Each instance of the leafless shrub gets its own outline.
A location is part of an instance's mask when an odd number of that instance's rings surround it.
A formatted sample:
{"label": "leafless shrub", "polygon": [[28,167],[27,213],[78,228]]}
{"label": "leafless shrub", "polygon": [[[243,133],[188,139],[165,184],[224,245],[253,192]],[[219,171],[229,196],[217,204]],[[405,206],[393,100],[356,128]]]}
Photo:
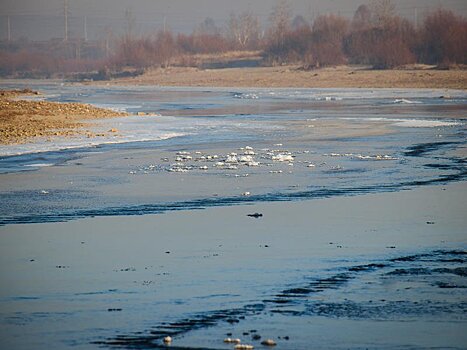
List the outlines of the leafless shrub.
{"label": "leafless shrub", "polygon": [[154,43],[154,50],[156,54],[155,61],[163,67],[166,68],[170,66],[173,59],[178,53],[178,48],[175,41],[174,37],[170,31],[159,31],[157,34],[156,39]]}
{"label": "leafless shrub", "polygon": [[190,35],[182,34],[178,34],[176,41],[180,53],[184,54],[217,53],[227,51],[231,48],[228,38],[222,35],[219,30],[211,26],[207,26],[206,23],[196,30]]}
{"label": "leafless shrub", "polygon": [[361,21],[357,24],[352,25],[353,30],[345,39],[345,51],[351,62],[362,64],[370,64],[377,68],[391,68],[402,65],[415,62],[416,57],[413,52],[417,44],[417,34],[412,24],[408,21],[397,16],[391,17],[384,17],[384,21],[379,21],[378,24],[370,23],[364,26]]}
{"label": "leafless shrub", "polygon": [[151,66],[168,67],[173,64],[195,66],[199,64],[196,55],[224,53],[233,50],[262,50],[265,64],[273,65],[286,64],[300,64],[306,69],[346,63],[367,64],[377,68],[391,68],[415,62],[449,66],[453,64],[467,64],[467,19],[447,10],[439,9],[427,15],[419,29],[413,23],[396,15],[395,8],[391,0],[371,0],[368,5],[360,5],[351,22],[344,18],[334,15],[319,16],[312,25],[300,14],[292,20],[291,4],[286,0],[279,0],[270,17],[270,25],[265,34],[261,30],[257,17],[250,12],[232,14],[225,30],[217,26],[213,19],[207,18],[195,28],[192,34],[173,34],[169,29],[139,36],[135,30],[135,20],[130,10],[125,12],[125,30],[121,37],[116,37],[108,27],[104,30],[100,39],[93,43],[78,39],[67,40],[55,39],[44,42],[33,42],[23,38],[11,41],[0,41],[0,75],[7,76],[47,77],[63,73],[90,72],[89,76],[98,71],[101,78],[115,74],[114,70],[124,71],[128,66],[139,72]]}
{"label": "leafless shrub", "polygon": [[465,18],[456,15],[450,11],[442,9],[438,10],[430,14],[425,19],[421,31],[420,59],[424,62],[432,64],[441,64],[456,63],[467,64],[467,22]]}
{"label": "leafless shrub", "polygon": [[384,25],[387,21],[391,21],[396,15],[396,11],[395,6],[391,0],[371,0],[369,4],[370,15],[370,19],[373,25],[379,26]]}
{"label": "leafless shrub", "polygon": [[352,28],[352,31],[358,31],[366,28],[370,26],[371,20],[371,16],[372,16],[370,8],[366,5],[360,5],[357,9],[355,13],[351,24]]}
{"label": "leafless shrub", "polygon": [[54,72],[56,71],[59,64],[58,60],[44,53],[38,52],[31,52],[26,50],[22,50],[14,53],[2,52],[0,54],[0,74],[5,76],[24,77],[51,77]]}
{"label": "leafless shrub", "polygon": [[343,48],[343,41],[349,30],[349,21],[342,17],[335,15],[319,16],[313,24],[312,33],[312,38],[309,50],[309,55],[306,56],[304,64],[306,68],[334,65],[345,63],[346,59]]}
{"label": "leafless shrub", "polygon": [[271,26],[269,28],[266,40],[265,55],[267,62],[273,65],[285,63],[287,62],[290,55],[290,41],[291,35],[290,26],[291,14],[290,5],[286,0],[282,0],[277,3],[270,17]]}

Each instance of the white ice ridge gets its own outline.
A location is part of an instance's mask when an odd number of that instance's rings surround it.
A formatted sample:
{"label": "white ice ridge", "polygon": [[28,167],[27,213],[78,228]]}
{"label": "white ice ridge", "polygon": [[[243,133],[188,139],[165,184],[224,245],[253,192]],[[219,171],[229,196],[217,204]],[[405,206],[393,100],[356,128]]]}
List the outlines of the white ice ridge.
{"label": "white ice ridge", "polygon": [[399,120],[393,125],[404,127],[416,127],[423,128],[444,127],[457,126],[462,124],[459,122],[448,121],[432,120],[406,119],[408,120]]}
{"label": "white ice ridge", "polygon": [[423,102],[409,100],[407,99],[402,98],[400,99],[396,99],[395,98],[394,103],[399,104],[420,104]]}
{"label": "white ice ridge", "polygon": [[291,162],[295,159],[294,158],[292,155],[288,154],[279,154],[272,156],[272,160],[276,161],[285,162]]}

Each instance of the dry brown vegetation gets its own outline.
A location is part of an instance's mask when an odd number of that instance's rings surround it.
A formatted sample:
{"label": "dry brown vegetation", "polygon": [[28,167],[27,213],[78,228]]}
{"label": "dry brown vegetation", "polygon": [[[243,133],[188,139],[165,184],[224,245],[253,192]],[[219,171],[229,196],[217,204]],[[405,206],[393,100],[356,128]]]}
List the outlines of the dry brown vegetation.
{"label": "dry brown vegetation", "polygon": [[17,99],[26,94],[32,94],[36,95],[39,93],[28,90],[14,91],[0,91],[0,144],[22,143],[31,138],[38,137],[49,137],[57,135],[66,135],[83,134],[94,135],[90,131],[82,129],[84,125],[81,121],[103,118],[105,118],[128,115],[126,113],[122,113],[95,107],[86,104],[76,103],[61,103],[42,101],[25,100]]}
{"label": "dry brown vegetation", "polygon": [[345,66],[322,68],[318,70],[304,70],[299,66],[277,66],[275,67],[240,68],[216,69],[205,69],[177,67],[152,69],[138,77],[114,80],[114,84],[132,84],[174,86],[208,86],[231,87],[282,87],[311,88],[336,88],[340,87],[357,88],[438,88],[467,89],[467,70],[439,70],[425,69],[431,67],[409,67],[398,70],[371,70],[359,67]]}
{"label": "dry brown vegetation", "polygon": [[[373,0],[369,4],[359,6],[352,19],[332,14],[318,16],[312,22],[301,16],[292,17],[292,11],[287,1],[280,1],[273,10],[268,28],[261,28],[258,17],[250,12],[232,14],[225,26],[220,26],[208,17],[189,34],[176,34],[167,29],[136,36],[134,29],[134,19],[130,11],[125,14],[126,26],[124,34],[118,38],[106,32],[101,41],[93,43],[77,40],[65,42],[54,40],[44,43],[36,43],[18,40],[14,42],[0,42],[0,75],[18,77],[48,77],[76,72],[93,72],[78,78],[108,79],[120,74],[115,72],[129,71],[138,74],[149,68],[178,66],[191,67],[203,67],[207,61],[200,60],[198,55],[221,54],[232,51],[260,51],[260,59],[255,60],[254,64],[263,66],[298,65],[305,69],[312,69],[343,64],[355,64],[368,65],[375,69],[390,69],[404,65],[416,63],[430,64],[442,68],[467,64],[467,19],[441,8],[429,13],[418,25],[397,15],[395,7],[390,0]],[[216,67],[229,67],[228,62],[223,62]],[[244,61],[247,67],[254,63]]]}
{"label": "dry brown vegetation", "polygon": [[427,15],[420,27],[416,27],[411,21],[396,15],[394,6],[387,0],[371,2],[372,6],[362,5],[358,8],[352,20],[331,14],[319,16],[312,24],[302,20],[297,28],[290,28],[282,23],[290,23],[289,13],[281,7],[276,8],[273,18],[280,17],[281,21],[275,20],[264,50],[266,57],[274,64],[298,63],[307,68],[330,66],[343,63],[366,64],[378,69],[390,69],[412,63],[423,63],[447,66],[454,63],[463,64],[467,63],[467,20],[447,10],[439,9]]}

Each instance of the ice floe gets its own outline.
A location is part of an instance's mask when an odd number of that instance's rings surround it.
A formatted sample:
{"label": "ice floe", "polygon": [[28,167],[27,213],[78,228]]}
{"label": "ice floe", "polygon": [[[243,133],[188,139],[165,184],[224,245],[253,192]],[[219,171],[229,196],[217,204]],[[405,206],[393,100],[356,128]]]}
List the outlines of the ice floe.
{"label": "ice floe", "polygon": [[167,336],[163,338],[163,342],[166,344],[170,344],[172,341],[172,337],[168,336]]}
{"label": "ice floe", "polygon": [[294,157],[292,155],[288,154],[276,154],[278,155],[273,155],[272,158],[273,161],[286,162],[290,162],[294,160]]}
{"label": "ice floe", "polygon": [[409,100],[407,99],[402,98],[400,99],[395,99],[394,102],[396,104],[419,104],[422,102]]}
{"label": "ice floe", "polygon": [[258,95],[254,93],[236,93],[232,96],[235,98],[240,99],[259,99],[259,95]]}
{"label": "ice floe", "polygon": [[239,160],[240,162],[244,162],[244,163],[248,162],[252,162],[253,161],[253,157],[250,155],[243,155],[245,156],[241,156]]}
{"label": "ice floe", "polygon": [[225,159],[225,163],[238,163],[238,159],[237,159],[236,155],[228,155],[226,161]]}
{"label": "ice floe", "polygon": [[224,343],[228,343],[239,344],[241,343],[241,340],[238,338],[225,338],[224,341]]}
{"label": "ice floe", "polygon": [[[347,162],[354,161],[397,161],[402,159],[397,156],[389,154],[368,154],[348,152],[332,152],[319,155],[316,151],[312,151],[305,149],[298,149],[290,150],[283,147],[262,148],[254,151],[252,146],[235,148],[244,151],[243,154],[228,150],[215,154],[210,154],[200,151],[176,151],[169,155],[161,158],[161,164],[151,164],[138,167],[129,171],[129,175],[146,174],[164,171],[171,173],[190,174],[208,174],[233,178],[244,178],[249,176],[247,169],[255,176],[262,176],[266,174],[287,176],[296,172],[302,171],[304,176],[315,176],[322,172],[339,172],[344,170],[345,165],[345,172],[352,172],[352,166]],[[336,158],[327,162],[323,161],[323,157]]]}
{"label": "ice floe", "polygon": [[234,349],[237,350],[247,350],[254,349],[254,346],[253,345],[245,344],[238,344],[236,345],[235,345]]}
{"label": "ice floe", "polygon": [[459,122],[450,121],[432,120],[413,119],[409,119],[405,120],[401,119],[396,121],[397,122],[392,125],[394,125],[402,127],[425,128],[442,127],[448,127],[461,125],[461,123]]}

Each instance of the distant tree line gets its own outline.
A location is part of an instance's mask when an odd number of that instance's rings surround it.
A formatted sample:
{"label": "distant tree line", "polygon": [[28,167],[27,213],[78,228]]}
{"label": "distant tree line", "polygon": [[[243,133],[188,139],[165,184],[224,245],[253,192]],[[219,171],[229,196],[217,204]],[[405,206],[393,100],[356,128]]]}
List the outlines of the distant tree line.
{"label": "distant tree line", "polygon": [[332,14],[319,16],[311,24],[301,17],[297,17],[290,22],[290,11],[283,5],[277,6],[272,16],[273,20],[264,48],[264,57],[270,64],[299,63],[306,68],[311,68],[348,63],[370,65],[375,68],[385,69],[413,63],[422,63],[434,65],[467,64],[467,20],[449,10],[438,9],[428,14],[419,26],[397,15],[394,7],[389,0],[372,1],[369,5],[361,5],[357,10],[352,20]]}
{"label": "distant tree line", "polygon": [[135,34],[132,13],[125,12],[126,27],[123,35],[116,37],[107,29],[101,40],[94,42],[84,42],[81,38],[68,41],[53,40],[45,42],[30,42],[24,39],[11,42],[0,42],[0,76],[28,75],[51,76],[59,72],[63,73],[97,71],[100,78],[108,78],[108,72],[122,70],[128,67],[141,70],[150,67],[168,67],[172,65],[192,65],[191,56],[202,54],[221,54],[231,51],[258,51],[263,58],[262,65],[296,64],[306,69],[343,64],[357,64],[368,65],[378,69],[388,69],[414,63],[420,63],[442,66],[467,63],[467,20],[451,11],[440,8],[426,15],[420,23],[414,23],[397,15],[395,8],[390,0],[372,0],[369,4],[359,6],[352,19],[333,14],[321,15],[311,21],[301,16],[292,17],[292,12],[288,1],[280,1],[274,8],[270,17],[269,27],[263,30],[257,16],[250,12],[232,15],[224,28],[218,27],[212,19],[208,18],[194,29],[191,34],[175,34],[168,28],[144,35]]}

